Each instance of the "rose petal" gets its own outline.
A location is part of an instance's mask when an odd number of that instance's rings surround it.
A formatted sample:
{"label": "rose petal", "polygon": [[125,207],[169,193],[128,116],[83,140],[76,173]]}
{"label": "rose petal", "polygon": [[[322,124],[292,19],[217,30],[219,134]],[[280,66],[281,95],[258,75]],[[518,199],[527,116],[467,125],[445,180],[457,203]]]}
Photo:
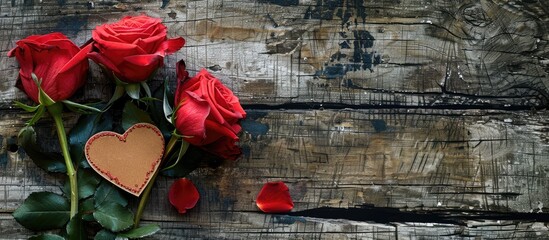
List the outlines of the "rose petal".
{"label": "rose petal", "polygon": [[[158,46],[162,44],[166,37],[161,35],[152,35],[152,36],[144,38],[140,38],[134,39],[133,40],[132,44],[142,47],[145,52],[150,53],[154,53]],[[128,41],[130,41],[129,38]]]}
{"label": "rose petal", "polygon": [[105,68],[109,69],[114,72],[118,75],[120,72],[117,67],[117,66],[108,59],[103,55],[102,55],[97,52],[89,52],[87,56],[96,63],[99,64],[103,65]]}
{"label": "rose petal", "polygon": [[223,117],[229,124],[233,124],[240,120],[244,118],[242,112],[240,111],[241,107],[238,99],[231,90],[226,87],[220,82],[218,82],[215,88],[216,93],[214,98],[211,98],[212,102],[218,107],[219,112]]}
{"label": "rose petal", "polygon": [[89,44],[83,48],[68,62],[60,69],[55,78],[57,80],[52,83],[44,86],[44,90],[48,95],[54,99],[67,99],[75,93],[77,89],[83,86],[85,82],[89,64],[88,65],[87,53],[89,53],[93,45]]}
{"label": "rose petal", "polygon": [[241,148],[237,145],[235,140],[227,137],[224,137],[209,145],[202,146],[203,149],[216,155],[224,159],[235,161],[242,153],[242,152]]}
{"label": "rose petal", "polygon": [[59,32],[55,32],[51,33],[43,35],[32,35],[24,39],[28,40],[32,40],[38,42],[43,42],[54,39],[69,39],[65,35]]}
{"label": "rose petal", "polygon": [[211,111],[209,117],[214,119],[220,124],[225,124],[225,120],[217,108],[221,107],[212,100],[216,95],[216,87],[226,88],[219,80],[212,75],[205,69],[203,68],[195,77],[200,80],[200,89],[201,95],[211,106],[215,106]]}
{"label": "rose petal", "polygon": [[224,124],[219,124],[218,122],[210,120],[211,119],[206,119],[205,123],[206,133],[205,139],[204,139],[199,143],[194,143],[192,144],[199,145],[204,145],[212,143],[219,140],[220,138],[225,137],[229,138],[236,142],[236,141],[240,140],[236,134],[237,133],[233,131],[233,127],[229,125],[225,122]]}
{"label": "rose petal", "polygon": [[180,101],[181,96],[184,91],[179,91],[181,87],[182,84],[189,78],[189,74],[186,70],[186,65],[184,61],[185,60],[181,60],[177,62],[176,67],[177,82],[176,89],[177,89],[175,93],[174,99],[176,103],[179,103]]}
{"label": "rose petal", "polygon": [[257,196],[256,200],[256,204],[260,210],[266,213],[281,213],[288,212],[292,210],[294,205],[290,195],[288,187],[283,182],[279,181],[280,182],[269,182],[265,184]]}
{"label": "rose petal", "polygon": [[[59,73],[68,72],[66,71],[71,71],[72,69],[81,65],[83,61],[87,61],[87,54],[91,51],[92,47],[92,44],[88,44],[78,51],[59,71]],[[86,64],[87,68],[88,64]]]}
{"label": "rose petal", "polygon": [[41,81],[41,86],[48,96],[55,101],[65,100],[72,96],[76,90],[84,84],[85,78],[88,68],[88,62],[85,54],[90,51],[91,46],[81,49],[61,33],[52,33],[43,35],[34,35],[18,41],[17,47],[9,52],[9,56],[15,56],[20,65],[20,77],[16,85],[17,87],[22,89],[32,100],[38,103],[38,89],[30,74],[34,73]]}
{"label": "rose petal", "polygon": [[25,92],[29,98],[31,98],[34,102],[39,103],[38,95],[39,95],[37,86],[31,78],[31,74],[34,67],[32,59],[31,51],[29,47],[25,45],[20,45],[12,50],[20,66],[19,76],[20,76],[19,80],[16,85],[17,87]]}
{"label": "rose petal", "polygon": [[194,94],[188,92],[184,92],[180,103],[181,105],[175,107],[177,108],[175,120],[175,125],[179,133],[185,136],[189,136],[192,138],[186,138],[185,140],[192,144],[197,145],[203,145],[202,141],[206,135],[206,127],[205,122],[208,115],[210,111],[210,107],[207,102]]}
{"label": "rose petal", "polygon": [[187,210],[193,208],[197,203],[200,197],[198,191],[194,185],[190,180],[185,178],[182,178],[175,181],[171,186],[169,190],[169,200],[172,205],[177,208],[178,212],[182,214],[186,213]]}
{"label": "rose petal", "polygon": [[167,54],[171,54],[177,51],[183,47],[185,43],[185,40],[181,37],[178,38],[168,39],[166,41],[162,42],[158,49],[157,49],[156,53],[161,55],[164,56]]}
{"label": "rose petal", "polygon": [[155,71],[157,69],[162,66],[163,62],[163,57],[153,54],[148,54],[146,55],[136,55],[124,57],[122,63],[118,65],[118,68],[121,72],[121,76],[117,76],[125,82],[134,83],[142,82],[148,79]]}

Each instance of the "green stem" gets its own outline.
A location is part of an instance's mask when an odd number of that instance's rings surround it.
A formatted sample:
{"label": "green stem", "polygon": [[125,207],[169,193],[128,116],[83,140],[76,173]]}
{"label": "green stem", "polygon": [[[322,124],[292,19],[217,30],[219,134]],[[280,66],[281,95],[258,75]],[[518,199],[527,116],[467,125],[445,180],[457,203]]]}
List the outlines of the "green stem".
{"label": "green stem", "polygon": [[60,145],[65,162],[67,173],[69,179],[70,189],[70,216],[71,218],[77,214],[78,210],[78,193],[76,172],[72,161],[70,156],[67,138],[61,115],[62,113],[63,107],[62,103],[56,103],[47,107],[48,111],[54,120],[56,127]]}
{"label": "green stem", "polygon": [[[160,166],[155,172],[152,177],[150,181],[144,190],[141,196],[137,210],[134,219],[134,228],[138,228],[140,221],[141,217],[143,213],[149,198],[151,190],[153,186],[157,176],[160,171]],[[174,134],[173,133],[167,145],[164,155],[163,160],[165,160],[169,154],[173,149],[180,137],[179,137]]]}

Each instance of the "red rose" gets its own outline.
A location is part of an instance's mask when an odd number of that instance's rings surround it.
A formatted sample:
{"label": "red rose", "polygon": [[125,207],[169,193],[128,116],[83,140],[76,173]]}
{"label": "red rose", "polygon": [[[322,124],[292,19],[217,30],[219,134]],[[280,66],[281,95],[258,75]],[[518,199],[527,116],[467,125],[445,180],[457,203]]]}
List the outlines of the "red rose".
{"label": "red rose", "polygon": [[187,79],[184,62],[180,60],[177,67],[178,82],[175,97],[175,108],[176,108],[174,125],[181,135],[185,136],[185,140],[194,145],[199,146],[221,157],[234,160],[240,155],[241,149],[235,144],[239,139],[237,135],[241,129],[240,120],[246,117],[246,113],[241,106],[238,99],[231,90],[225,86],[205,69],[201,70],[194,78]]}
{"label": "red rose", "polygon": [[17,46],[8,53],[9,58],[15,56],[20,65],[19,78],[16,86],[25,92],[34,102],[39,103],[39,93],[38,88],[31,76],[33,72],[41,81],[41,87],[44,91],[52,100],[57,101],[65,100],[69,98],[84,84],[88,70],[87,53],[92,49],[90,44],[81,49],[65,36],[61,33],[51,33],[44,35],[33,35],[18,41]]}
{"label": "red rose", "polygon": [[176,52],[183,47],[185,41],[182,37],[171,39],[167,39],[167,28],[162,24],[160,19],[153,18],[143,15],[139,16],[133,17],[128,16],[118,22],[110,24],[106,24],[96,27],[92,34],[94,42],[94,51],[88,55],[92,60],[113,72],[116,77],[125,82],[136,83],[147,80],[153,73],[157,69],[163,65],[163,60],[166,55]]}

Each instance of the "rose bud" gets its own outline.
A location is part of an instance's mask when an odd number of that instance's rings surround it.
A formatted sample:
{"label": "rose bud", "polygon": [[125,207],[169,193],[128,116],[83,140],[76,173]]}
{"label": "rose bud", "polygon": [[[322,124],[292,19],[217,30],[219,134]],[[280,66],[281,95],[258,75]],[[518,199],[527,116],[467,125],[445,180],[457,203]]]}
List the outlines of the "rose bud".
{"label": "rose bud", "polygon": [[184,140],[196,146],[200,146],[204,149],[214,154],[227,159],[234,160],[240,156],[242,150],[235,144],[239,139],[237,135],[241,131],[240,121],[246,117],[246,113],[241,106],[238,99],[230,89],[229,89],[207,71],[203,69],[194,77],[188,78],[185,70],[183,61],[179,61],[177,66],[178,76],[178,81],[175,96],[175,119],[174,124],[179,134],[184,135]]}
{"label": "rose bud", "polygon": [[176,52],[183,47],[185,40],[181,37],[170,39],[167,38],[167,28],[162,24],[160,19],[150,17],[143,15],[134,17],[128,16],[115,23],[100,25],[92,32],[92,36],[94,43],[94,50],[88,55],[92,60],[113,73],[119,80],[129,83],[138,83],[147,80],[159,68],[163,66],[163,60],[166,55]]}
{"label": "rose bud", "polygon": [[44,92],[54,101],[61,101],[69,98],[85,83],[89,65],[87,58],[87,54],[92,49],[90,44],[81,49],[65,36],[61,33],[52,33],[44,35],[33,35],[21,40],[17,41],[17,46],[8,53],[9,58],[15,56],[20,66],[19,77],[16,86],[25,92],[34,102],[39,103],[39,92],[37,84],[32,78],[33,73],[36,75]]}

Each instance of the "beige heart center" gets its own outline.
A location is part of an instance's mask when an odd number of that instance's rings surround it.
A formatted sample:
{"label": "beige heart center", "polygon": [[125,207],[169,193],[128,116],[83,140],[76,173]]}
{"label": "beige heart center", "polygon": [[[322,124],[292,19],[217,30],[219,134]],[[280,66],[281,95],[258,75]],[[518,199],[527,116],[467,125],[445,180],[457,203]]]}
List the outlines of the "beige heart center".
{"label": "beige heart center", "polygon": [[159,166],[164,152],[164,140],[159,129],[153,125],[146,123],[138,123],[129,128],[123,135],[114,132],[106,131],[95,134],[87,141],[85,148],[85,154],[89,163],[96,172],[112,183],[135,196],[139,196],[142,192]]}

